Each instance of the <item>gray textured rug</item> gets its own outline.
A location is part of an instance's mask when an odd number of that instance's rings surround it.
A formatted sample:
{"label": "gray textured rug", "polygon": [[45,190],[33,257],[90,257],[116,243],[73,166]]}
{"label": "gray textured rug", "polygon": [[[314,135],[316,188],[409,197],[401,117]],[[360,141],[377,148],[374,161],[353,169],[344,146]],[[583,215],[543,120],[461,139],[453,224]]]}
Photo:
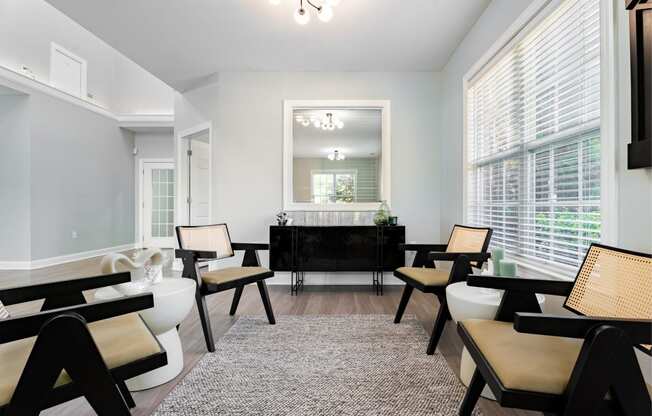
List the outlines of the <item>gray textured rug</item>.
{"label": "gray textured rug", "polygon": [[390,315],[369,315],[323,316],[278,316],[276,325],[270,327],[264,317],[241,317],[216,345],[216,352],[204,356],[197,365],[161,404],[155,414],[159,416],[236,415],[336,415],[455,415],[465,390],[438,351],[433,357],[425,354],[428,336],[415,318],[407,315],[400,325],[394,325]]}

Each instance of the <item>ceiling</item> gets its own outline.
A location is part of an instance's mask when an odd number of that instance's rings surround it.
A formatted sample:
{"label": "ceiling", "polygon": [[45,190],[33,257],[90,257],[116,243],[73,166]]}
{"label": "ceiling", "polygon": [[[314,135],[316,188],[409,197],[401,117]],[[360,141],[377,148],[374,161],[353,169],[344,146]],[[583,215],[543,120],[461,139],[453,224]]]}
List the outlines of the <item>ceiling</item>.
{"label": "ceiling", "polygon": [[323,23],[314,17],[309,24],[302,26],[295,23],[292,15],[300,0],[282,0],[280,5],[274,6],[267,0],[46,0],[118,50],[176,89],[183,91],[216,73],[227,71],[429,71],[442,69],[451,54],[491,0],[343,0],[335,9],[335,15],[330,23]]}
{"label": "ceiling", "polygon": [[[380,110],[366,109],[329,109],[317,110],[312,109],[308,110],[295,110],[293,124],[293,154],[295,158],[325,158],[336,149],[348,158],[379,158],[381,151],[381,124],[382,120]],[[316,128],[312,124],[305,126],[296,120],[297,116],[307,119],[324,119],[327,113],[333,114],[333,118],[344,122],[343,128],[326,131],[320,128]]]}

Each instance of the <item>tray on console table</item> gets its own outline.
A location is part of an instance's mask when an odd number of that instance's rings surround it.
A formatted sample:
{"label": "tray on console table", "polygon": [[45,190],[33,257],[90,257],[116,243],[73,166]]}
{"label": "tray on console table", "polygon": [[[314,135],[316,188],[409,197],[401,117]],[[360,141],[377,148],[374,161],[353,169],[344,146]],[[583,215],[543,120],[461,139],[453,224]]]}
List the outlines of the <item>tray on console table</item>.
{"label": "tray on console table", "polygon": [[372,283],[378,294],[382,294],[383,271],[392,271],[404,265],[405,255],[400,246],[405,243],[405,226],[365,226],[343,225],[341,226],[270,226],[270,268],[275,271],[291,271],[291,292],[295,294],[302,286],[305,272],[372,272]]}

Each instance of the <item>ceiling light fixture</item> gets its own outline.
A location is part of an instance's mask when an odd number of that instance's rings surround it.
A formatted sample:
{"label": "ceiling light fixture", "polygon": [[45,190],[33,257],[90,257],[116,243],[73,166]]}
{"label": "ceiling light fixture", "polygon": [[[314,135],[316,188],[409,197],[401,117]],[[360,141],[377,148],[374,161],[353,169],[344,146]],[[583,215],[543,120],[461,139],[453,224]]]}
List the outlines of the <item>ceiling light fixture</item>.
{"label": "ceiling light fixture", "polygon": [[[329,22],[334,16],[333,7],[337,6],[340,2],[340,0],[321,0],[321,3],[317,3],[317,0],[299,0],[299,6],[294,13],[294,18],[297,23],[301,25],[306,25],[311,20],[310,10],[313,9],[317,14],[318,19],[323,22]],[[275,6],[280,4],[281,0],[269,0],[270,4],[275,5]]]}
{"label": "ceiling light fixture", "polygon": [[345,155],[339,152],[338,150],[334,150],[333,153],[328,154],[327,158],[332,161],[341,161],[346,159]]}

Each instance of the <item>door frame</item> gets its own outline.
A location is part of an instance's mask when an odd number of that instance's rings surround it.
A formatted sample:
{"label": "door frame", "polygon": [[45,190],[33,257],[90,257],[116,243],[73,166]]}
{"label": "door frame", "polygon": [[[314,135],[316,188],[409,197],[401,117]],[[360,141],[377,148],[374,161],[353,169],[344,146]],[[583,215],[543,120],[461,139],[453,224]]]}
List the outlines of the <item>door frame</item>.
{"label": "door frame", "polygon": [[[144,176],[145,163],[171,163],[175,172],[175,193],[177,189],[177,166],[173,158],[140,158],[138,164],[136,178],[135,189],[138,189],[138,194],[136,200],[136,205],[135,207],[137,215],[135,215],[136,222],[135,225],[135,231],[136,247],[140,248],[144,248]],[[177,215],[175,211],[175,220]]]}
{"label": "door frame", "polygon": [[186,189],[181,187],[181,183],[187,183],[187,173],[181,170],[183,163],[183,158],[187,156],[181,151],[183,141],[186,137],[191,136],[204,131],[208,131],[209,157],[209,181],[208,222],[213,223],[213,157],[212,142],[213,138],[212,133],[212,121],[201,123],[187,129],[183,130],[176,135],[175,146],[176,172],[176,182],[175,187],[176,189],[177,203],[175,215],[177,225],[186,224],[187,220],[187,205],[185,199],[181,198],[182,194],[181,189]]}

